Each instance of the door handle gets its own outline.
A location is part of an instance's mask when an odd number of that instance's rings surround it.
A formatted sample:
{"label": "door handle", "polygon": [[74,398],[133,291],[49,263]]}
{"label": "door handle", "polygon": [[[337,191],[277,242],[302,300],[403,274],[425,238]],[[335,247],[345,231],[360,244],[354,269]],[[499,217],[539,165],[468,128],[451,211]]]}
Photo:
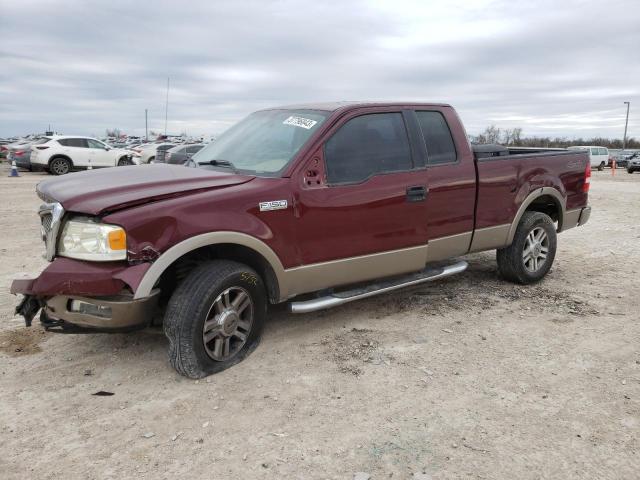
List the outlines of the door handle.
{"label": "door handle", "polygon": [[427,187],[422,185],[420,186],[411,186],[406,189],[406,198],[408,202],[417,202],[425,200],[428,192]]}

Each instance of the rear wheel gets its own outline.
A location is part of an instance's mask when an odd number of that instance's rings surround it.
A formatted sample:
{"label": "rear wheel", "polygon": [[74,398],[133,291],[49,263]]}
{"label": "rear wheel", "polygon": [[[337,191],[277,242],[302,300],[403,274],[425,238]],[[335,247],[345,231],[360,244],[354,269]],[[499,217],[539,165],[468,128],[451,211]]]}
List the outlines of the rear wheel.
{"label": "rear wheel", "polygon": [[557,237],[554,223],[548,215],[538,212],[525,212],[517,228],[512,244],[505,248],[497,250],[497,260],[499,272],[503,278],[516,283],[527,284],[539,281],[548,273],[554,261],[557,244]]}
{"label": "rear wheel", "polygon": [[257,347],[266,316],[267,302],[266,290],[261,278],[249,267],[233,261],[214,260],[195,268],[176,289],[169,302],[164,321],[164,330],[169,342],[169,359],[172,366],[181,374],[190,378],[201,378],[223,370],[241,361]]}
{"label": "rear wheel", "polygon": [[61,157],[58,157],[51,160],[49,164],[49,172],[55,175],[63,175],[69,173],[71,170],[71,163],[69,159]]}

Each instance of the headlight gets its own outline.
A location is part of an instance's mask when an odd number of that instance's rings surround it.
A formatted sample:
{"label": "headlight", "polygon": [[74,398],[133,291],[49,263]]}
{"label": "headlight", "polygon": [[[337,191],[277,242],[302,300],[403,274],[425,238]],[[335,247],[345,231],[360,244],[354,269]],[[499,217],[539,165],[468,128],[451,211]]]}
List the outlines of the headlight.
{"label": "headlight", "polygon": [[65,222],[58,244],[58,254],[65,257],[93,261],[112,261],[123,260],[127,259],[126,242],[126,232],[119,226],[98,223],[88,218],[78,218]]}

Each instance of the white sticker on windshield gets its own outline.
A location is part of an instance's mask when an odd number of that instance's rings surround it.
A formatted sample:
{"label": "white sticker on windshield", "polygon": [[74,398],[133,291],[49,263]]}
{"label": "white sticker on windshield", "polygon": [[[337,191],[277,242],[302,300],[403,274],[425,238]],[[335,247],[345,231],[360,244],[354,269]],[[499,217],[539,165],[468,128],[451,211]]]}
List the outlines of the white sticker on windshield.
{"label": "white sticker on windshield", "polygon": [[295,126],[307,129],[310,129],[318,122],[313,120],[301,117],[295,116],[291,116],[283,121],[283,124]]}

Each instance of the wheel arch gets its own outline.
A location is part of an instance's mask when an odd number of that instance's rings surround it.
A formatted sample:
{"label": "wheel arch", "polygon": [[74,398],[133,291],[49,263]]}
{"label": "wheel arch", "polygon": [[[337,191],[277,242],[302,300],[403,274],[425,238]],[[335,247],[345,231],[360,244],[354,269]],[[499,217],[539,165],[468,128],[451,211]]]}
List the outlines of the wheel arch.
{"label": "wheel arch", "polygon": [[129,159],[130,155],[126,154],[122,154],[116,157],[115,166],[118,166],[119,162],[124,159]]}
{"label": "wheel arch", "polygon": [[72,168],[74,165],[73,160],[67,155],[58,153],[57,154],[53,154],[48,160],[47,162],[47,166],[50,167],[52,161],[59,158],[65,159],[69,161]]}
{"label": "wheel arch", "polygon": [[267,288],[267,292],[271,303],[276,303],[286,296],[285,271],[280,259],[270,247],[260,240],[249,235],[237,232],[212,232],[195,236],[178,243],[160,255],[146,272],[134,294],[135,299],[147,297],[155,286],[178,268],[185,264],[188,266],[189,261],[194,262],[202,258],[218,258],[237,261],[248,265],[260,274]]}
{"label": "wheel arch", "polygon": [[549,215],[552,219],[558,223],[557,231],[561,232],[566,211],[566,200],[556,188],[552,187],[541,187],[530,193],[521,204],[510,227],[508,237],[509,246],[513,241],[517,227],[522,217],[526,211],[537,211]]}

